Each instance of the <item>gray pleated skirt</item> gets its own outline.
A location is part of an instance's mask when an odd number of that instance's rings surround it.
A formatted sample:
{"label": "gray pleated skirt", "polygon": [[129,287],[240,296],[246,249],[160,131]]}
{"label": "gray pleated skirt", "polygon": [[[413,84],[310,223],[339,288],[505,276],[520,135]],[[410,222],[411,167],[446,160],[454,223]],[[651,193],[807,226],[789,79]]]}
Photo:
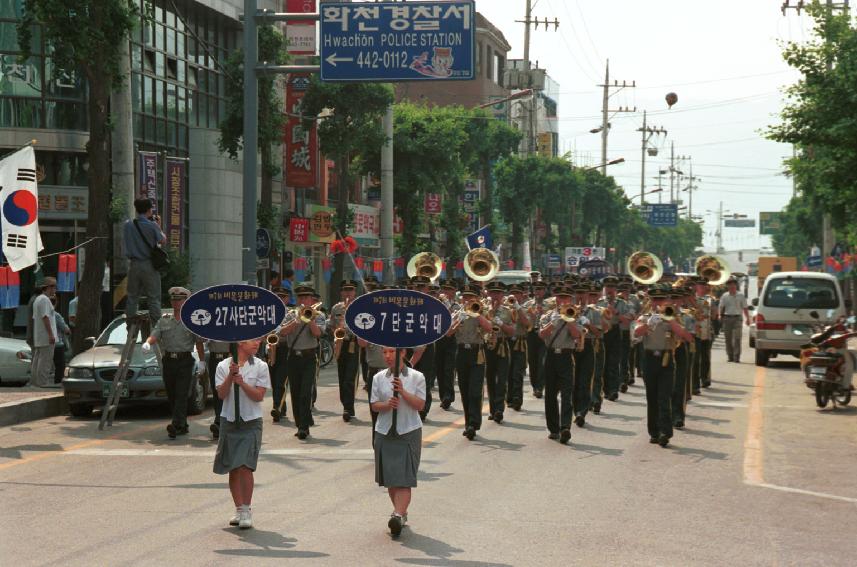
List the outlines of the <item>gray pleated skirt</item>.
{"label": "gray pleated skirt", "polygon": [[375,432],[374,452],[375,456],[375,479],[379,486],[391,488],[416,487],[421,454],[422,428],[413,431],[403,435],[386,435]]}
{"label": "gray pleated skirt", "polygon": [[262,439],[262,417],[248,422],[241,421],[240,427],[234,422],[230,422],[225,419],[220,419],[220,431],[217,449],[213,467],[213,472],[217,474],[226,474],[233,470],[245,466],[252,471],[256,470]]}

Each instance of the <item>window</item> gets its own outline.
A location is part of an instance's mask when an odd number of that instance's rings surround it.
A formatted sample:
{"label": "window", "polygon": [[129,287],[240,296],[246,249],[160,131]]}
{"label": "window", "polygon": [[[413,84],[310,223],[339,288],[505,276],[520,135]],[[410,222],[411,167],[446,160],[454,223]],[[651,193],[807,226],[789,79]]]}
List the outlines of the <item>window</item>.
{"label": "window", "polygon": [[485,55],[485,64],[486,78],[491,79],[493,78],[493,51],[491,46],[487,44]]}
{"label": "window", "polygon": [[764,299],[764,306],[771,307],[802,309],[835,309],[839,306],[838,294],[834,282],[826,279],[816,278],[796,278],[792,279],[779,279],[771,280],[767,288]]}
{"label": "window", "polygon": [[42,99],[5,98],[0,98],[0,127],[39,128],[43,127],[42,116]]}

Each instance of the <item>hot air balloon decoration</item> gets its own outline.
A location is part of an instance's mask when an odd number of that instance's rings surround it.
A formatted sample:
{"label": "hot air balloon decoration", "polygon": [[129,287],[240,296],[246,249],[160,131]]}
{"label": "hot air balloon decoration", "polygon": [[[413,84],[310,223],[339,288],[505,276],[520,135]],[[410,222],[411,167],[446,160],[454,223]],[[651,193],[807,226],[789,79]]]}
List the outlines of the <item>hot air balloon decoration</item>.
{"label": "hot air balloon decoration", "polygon": [[671,92],[665,96],[665,99],[667,103],[669,108],[670,108],[677,103],[678,99],[677,93]]}

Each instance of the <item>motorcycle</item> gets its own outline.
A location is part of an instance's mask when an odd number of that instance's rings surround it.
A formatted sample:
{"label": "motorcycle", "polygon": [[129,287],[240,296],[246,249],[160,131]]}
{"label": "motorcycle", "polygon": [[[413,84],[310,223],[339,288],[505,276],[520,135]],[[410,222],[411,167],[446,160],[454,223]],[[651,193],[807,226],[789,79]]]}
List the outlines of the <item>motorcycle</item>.
{"label": "motorcycle", "polygon": [[849,330],[857,321],[854,316],[837,320],[825,328],[819,328],[810,338],[810,342],[802,346],[800,356],[802,369],[805,375],[805,384],[815,392],[817,407],[824,408],[832,401],[834,410],[837,405],[845,406],[850,403],[852,392],[852,377],[855,367],[855,352],[848,350],[848,340],[853,337],[857,337],[857,332]]}

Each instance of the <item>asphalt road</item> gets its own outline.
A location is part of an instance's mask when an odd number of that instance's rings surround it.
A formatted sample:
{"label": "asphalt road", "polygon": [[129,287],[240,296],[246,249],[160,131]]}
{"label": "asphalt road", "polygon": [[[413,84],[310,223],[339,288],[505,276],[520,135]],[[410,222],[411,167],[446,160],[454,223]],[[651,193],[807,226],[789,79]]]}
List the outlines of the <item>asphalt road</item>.
{"label": "asphalt road", "polygon": [[487,420],[474,443],[462,438],[460,402],[447,413],[435,406],[426,427],[419,487],[415,491],[408,526],[400,539],[392,541],[385,526],[391,508],[385,492],[374,484],[368,410],[365,402],[358,405],[358,422],[342,423],[333,371],[323,371],[312,437],[304,443],[296,439],[292,422],[266,423],[253,507],[255,529],[241,532],[226,525],[233,508],[224,477],[211,473],[214,446],[208,433],[212,410],[192,421],[190,436],[171,442],[165,434],[166,411],[121,411],[112,430],[97,432],[97,419],[54,418],[0,429],[0,556],[4,565],[258,565],[289,559],[299,565],[802,565],[855,565],[857,554],[854,527],[857,523],[857,409],[818,410],[793,361],[774,362],[769,369],[756,369],[746,348],[743,364],[728,364],[720,346],[715,348],[714,386],[690,402],[687,426],[666,450],[648,443],[644,425],[645,399],[640,379],[617,403],[606,402],[602,416],[591,416],[585,429],[574,428],[569,447],[547,439],[542,402],[528,396],[522,412],[509,411],[502,426]]}

